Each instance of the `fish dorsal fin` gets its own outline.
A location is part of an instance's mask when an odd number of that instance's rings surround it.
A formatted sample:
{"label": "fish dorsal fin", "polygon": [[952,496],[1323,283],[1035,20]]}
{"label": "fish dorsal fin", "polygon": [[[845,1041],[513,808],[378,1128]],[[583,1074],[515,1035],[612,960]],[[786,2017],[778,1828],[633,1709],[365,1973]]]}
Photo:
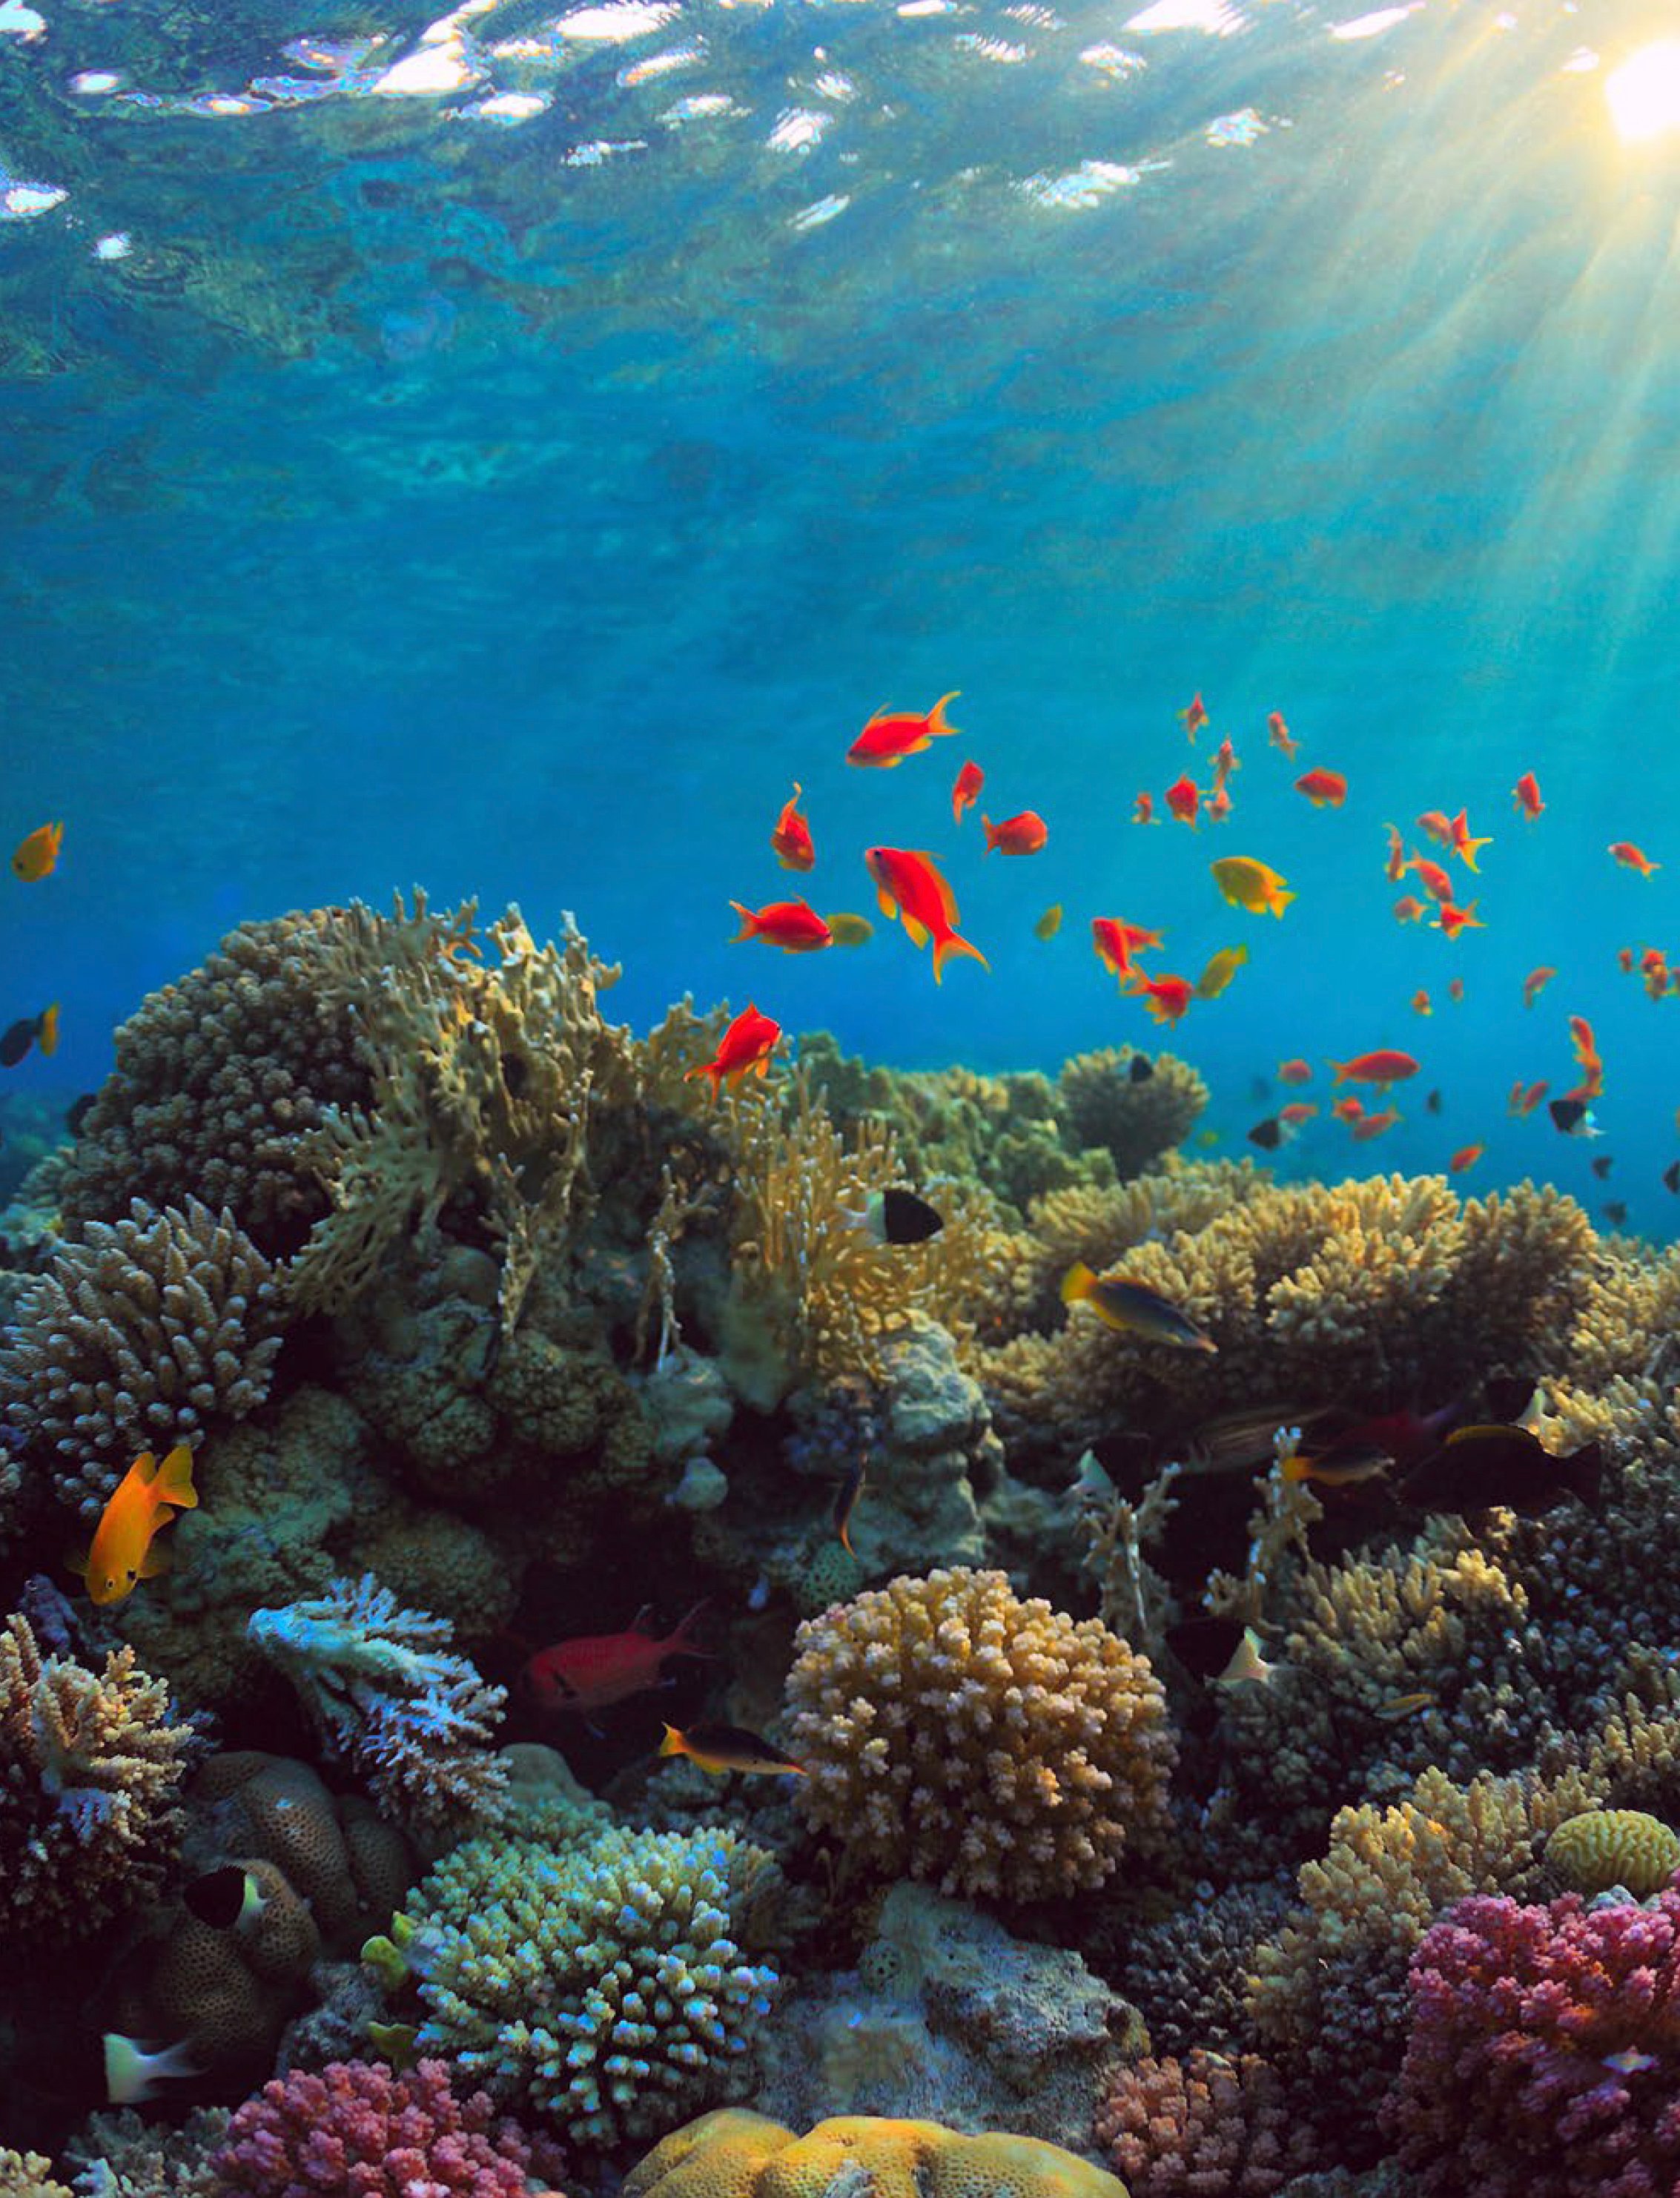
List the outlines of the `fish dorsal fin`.
{"label": "fish dorsal fin", "polygon": [[1516,1426],[1499,1423],[1477,1423],[1457,1428],[1445,1436],[1443,1447],[1449,1448],[1468,1440],[1479,1439],[1485,1440],[1495,1436],[1514,1436],[1520,1439],[1526,1436],[1538,1446],[1538,1439],[1529,1430]]}

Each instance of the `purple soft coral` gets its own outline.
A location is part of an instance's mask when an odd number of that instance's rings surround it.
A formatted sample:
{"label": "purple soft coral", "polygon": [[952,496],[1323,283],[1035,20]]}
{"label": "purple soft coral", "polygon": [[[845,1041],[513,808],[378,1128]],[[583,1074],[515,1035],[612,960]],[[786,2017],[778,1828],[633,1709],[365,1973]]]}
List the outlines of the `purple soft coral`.
{"label": "purple soft coral", "polygon": [[1418,2172],[1421,2194],[1478,2193],[1478,2198],[1673,2198],[1680,2190],[1680,1890],[1671,1886],[1647,1907],[1628,1904],[1589,1910],[1572,1894],[1544,1907],[1524,1907],[1504,1897],[1462,1901],[1427,1933],[1411,1967],[1412,2020],[1404,2063],[1390,2114],[1403,2164]]}
{"label": "purple soft coral", "polygon": [[528,2198],[532,2176],[552,2180],[559,2164],[557,2150],[548,2139],[528,2137],[514,2120],[497,2119],[487,2094],[457,2097],[443,2061],[426,2061],[400,2076],[383,2064],[333,2063],[317,2074],[297,2071],[270,2082],[234,2114],[223,2147],[211,2163],[217,2190],[230,2198],[410,2198],[419,2190],[430,2198]]}

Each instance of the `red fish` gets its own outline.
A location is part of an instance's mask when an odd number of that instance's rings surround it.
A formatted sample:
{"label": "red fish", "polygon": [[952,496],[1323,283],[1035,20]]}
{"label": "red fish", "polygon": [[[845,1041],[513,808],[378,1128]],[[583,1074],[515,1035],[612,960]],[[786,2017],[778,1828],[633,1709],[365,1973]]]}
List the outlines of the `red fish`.
{"label": "red fish", "polygon": [[1530,770],[1519,777],[1512,790],[1514,806],[1531,822],[1542,815],[1544,807],[1536,775]]}
{"label": "red fish", "polygon": [[1297,1101],[1284,1105],[1279,1111],[1278,1119],[1290,1129],[1298,1129],[1318,1113],[1317,1102]]}
{"label": "red fish", "polygon": [[1291,736],[1283,716],[1280,712],[1273,711],[1268,714],[1267,724],[1270,744],[1280,750],[1292,760],[1298,752],[1299,743]]}
{"label": "red fish", "polygon": [[1147,791],[1141,791],[1136,796],[1131,821],[1136,823],[1150,824],[1159,821],[1154,816],[1154,796]]}
{"label": "red fish", "polygon": [[782,807],[770,837],[770,845],[783,869],[803,872],[814,868],[815,852],[808,818],[798,811],[796,805],[802,790],[799,782],[794,782],[793,794]]}
{"label": "red fish", "polygon": [[1157,1024],[1176,1024],[1184,1015],[1195,994],[1195,987],[1184,977],[1169,974],[1153,979],[1138,971],[1125,989],[1143,997],[1148,1013]]}
{"label": "red fish", "polygon": [[1413,1011],[1423,1016],[1433,1015],[1433,1007],[1427,991],[1421,988],[1413,996],[1410,1003]]}
{"label": "red fish", "polygon": [[1279,1080],[1288,1085],[1297,1086],[1304,1084],[1311,1079],[1312,1071],[1310,1063],[1302,1058],[1296,1057],[1280,1063],[1276,1073]]}
{"label": "red fish", "polygon": [[1596,1048],[1595,1036],[1590,1025],[1584,1017],[1572,1015],[1568,1020],[1575,1061],[1583,1072],[1582,1082],[1566,1096],[1570,1098],[1589,1101],[1602,1095],[1603,1088],[1603,1063]]}
{"label": "red fish", "polygon": [[1394,1049],[1379,1049],[1354,1057],[1346,1062],[1330,1061],[1336,1073],[1333,1081],[1338,1084],[1346,1081],[1369,1083],[1384,1088],[1416,1074],[1420,1063],[1408,1053]]}
{"label": "red fish", "polygon": [[1482,1157],[1485,1148],[1482,1143],[1474,1143],[1460,1148],[1452,1154],[1449,1163],[1449,1172],[1452,1173],[1464,1172]]}
{"label": "red fish", "polygon": [[779,1024],[760,1014],[752,1003],[728,1026],[720,1041],[717,1055],[712,1061],[698,1064],[685,1073],[685,1081],[704,1074],[711,1079],[713,1099],[726,1079],[734,1088],[746,1074],[755,1072],[762,1078],[767,1072],[770,1056],[782,1035]]}
{"label": "red fish", "polygon": [[703,1602],[690,1611],[669,1637],[657,1637],[642,1630],[649,1610],[640,1611],[629,1631],[604,1636],[573,1637],[560,1642],[532,1656],[524,1667],[520,1678],[528,1695],[541,1707],[553,1711],[591,1712],[660,1686],[662,1664],[672,1655],[707,1656],[711,1653],[695,1646],[688,1631],[706,1605]]}
{"label": "red fish", "polygon": [[1363,1102],[1357,1095],[1351,1093],[1333,1102],[1330,1112],[1336,1118],[1351,1124],[1357,1123],[1364,1114]]}
{"label": "red fish", "polygon": [[1348,784],[1343,774],[1324,767],[1315,767],[1304,774],[1294,782],[1295,790],[1301,793],[1316,806],[1340,806],[1346,797]]}
{"label": "red fish", "polygon": [[1212,774],[1216,788],[1224,791],[1231,775],[1241,767],[1230,738],[1228,735],[1222,741],[1213,758]]}
{"label": "red fish", "polygon": [[1195,829],[1200,801],[1199,789],[1188,775],[1183,775],[1166,789],[1165,797],[1170,812],[1174,818]]}
{"label": "red fish", "polygon": [[1396,827],[1391,823],[1384,826],[1388,836],[1385,863],[1385,875],[1388,883],[1397,883],[1402,878],[1407,867],[1402,836]]}
{"label": "red fish", "polygon": [[1611,842],[1608,850],[1617,863],[1636,871],[1641,875],[1648,876],[1662,866],[1650,860],[1636,845],[1628,841]]}
{"label": "red fish", "polygon": [[1486,927],[1475,913],[1479,902],[1474,901],[1461,908],[1449,899],[1439,904],[1436,920],[1430,927],[1441,929],[1448,938],[1456,938],[1464,928],[1479,928]]}
{"label": "red fish", "polygon": [[1539,993],[1557,974],[1555,968],[1545,965],[1538,965],[1530,972],[1524,980],[1522,989],[1525,1007],[1532,1008]]}
{"label": "red fish", "polygon": [[1401,1119],[1398,1111],[1391,1107],[1377,1114],[1365,1114],[1351,1125],[1351,1135],[1356,1141],[1367,1142],[1384,1133]]}
{"label": "red fish", "polygon": [[985,853],[997,850],[1007,856],[1026,856],[1041,851],[1048,840],[1047,825],[1037,813],[1029,810],[1004,820],[994,827],[983,813],[982,826],[985,839]]}
{"label": "red fish", "polygon": [[1136,973],[1135,956],[1161,947],[1165,933],[1114,919],[1096,918],[1090,920],[1094,951],[1110,972],[1124,981]]}
{"label": "red fish", "polygon": [[1209,722],[1209,715],[1199,689],[1194,695],[1189,705],[1180,710],[1177,713],[1189,739],[1194,741],[1200,730]]}
{"label": "red fish", "polygon": [[1549,1086],[1546,1080],[1537,1081],[1525,1087],[1520,1079],[1513,1086],[1508,1102],[1508,1114],[1525,1118],[1532,1114],[1547,1095]]}
{"label": "red fish", "polygon": [[901,916],[906,932],[918,949],[931,937],[933,941],[933,966],[937,982],[941,982],[945,961],[954,953],[968,956],[990,967],[980,949],[957,933],[958,910],[954,893],[927,852],[876,846],[865,852],[864,862],[877,886],[878,903],[885,916]]}
{"label": "red fish", "polygon": [[803,898],[769,904],[755,912],[732,899],[730,904],[741,920],[741,927],[730,943],[757,939],[790,952],[811,951],[831,945],[834,936],[826,921]]}
{"label": "red fish", "polygon": [[1451,824],[1445,811],[1432,811],[1421,813],[1415,821],[1419,829],[1444,847],[1450,847],[1451,843]]}
{"label": "red fish", "polygon": [[1233,803],[1228,785],[1222,783],[1218,784],[1206,804],[1206,812],[1210,821],[1219,823],[1224,821],[1231,811]]}
{"label": "red fish", "polygon": [[888,768],[896,766],[904,757],[927,748],[933,738],[955,735],[958,730],[945,718],[945,706],[961,690],[952,690],[945,695],[925,715],[877,710],[847,752],[847,760],[855,765]]}
{"label": "red fish", "polygon": [[960,823],[963,812],[977,800],[984,783],[984,773],[980,765],[968,759],[962,767],[952,788],[952,808],[954,822]]}
{"label": "red fish", "polygon": [[1457,855],[1473,872],[1479,870],[1475,855],[1480,848],[1492,843],[1491,834],[1474,838],[1468,831],[1466,809],[1462,808],[1449,822],[1447,844],[1451,852]]}
{"label": "red fish", "polygon": [[1450,997],[1455,1003],[1462,1003],[1465,996],[1464,980],[1461,977],[1454,977],[1450,982],[1448,989]]}
{"label": "red fish", "polygon": [[1452,901],[1454,888],[1450,875],[1445,869],[1419,853],[1415,849],[1409,865],[1418,876],[1432,897],[1439,903],[1447,903]]}

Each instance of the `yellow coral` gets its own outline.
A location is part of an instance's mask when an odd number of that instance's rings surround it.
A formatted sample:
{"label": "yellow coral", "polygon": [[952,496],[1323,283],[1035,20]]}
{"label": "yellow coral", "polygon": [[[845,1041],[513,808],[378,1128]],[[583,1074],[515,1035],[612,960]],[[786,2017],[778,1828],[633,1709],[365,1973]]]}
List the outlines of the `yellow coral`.
{"label": "yellow coral", "polygon": [[0,2149],[0,2198],[72,2198],[68,2187],[54,2178],[51,2161],[44,2155]]}
{"label": "yellow coral", "polygon": [[1642,1900],[1663,1888],[1680,1864],[1680,1834],[1645,1811],[1630,1809],[1592,1810],[1571,1818],[1554,1830],[1545,1847],[1546,1864],[1574,1891],[1594,1895],[1619,1885]]}
{"label": "yellow coral", "polygon": [[765,2116],[723,2108],[666,2137],[626,2178],[622,2198],[823,2198],[841,2190],[866,2198],[1125,2198],[1125,2186],[1112,2175],[1055,2145],[1032,2138],[998,2133],[965,2135],[930,2122],[856,2116],[825,2120],[801,2138]]}

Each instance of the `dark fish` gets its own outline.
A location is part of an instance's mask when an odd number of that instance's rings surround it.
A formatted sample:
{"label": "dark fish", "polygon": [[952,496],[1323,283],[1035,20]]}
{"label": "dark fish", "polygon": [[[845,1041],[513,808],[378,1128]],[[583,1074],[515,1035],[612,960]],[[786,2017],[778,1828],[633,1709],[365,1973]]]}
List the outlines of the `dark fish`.
{"label": "dark fish", "polygon": [[1531,1431],[1519,1425],[1491,1423],[1460,1428],[1407,1477],[1400,1492],[1405,1502],[1417,1509],[1467,1515],[1501,1506],[1530,1516],[1544,1513],[1572,1494],[1595,1512],[1600,1503],[1602,1462],[1600,1446],[1595,1441],[1562,1457],[1549,1453]]}
{"label": "dark fish", "polygon": [[1148,1080],[1154,1074],[1153,1061],[1146,1055],[1134,1052],[1130,1060],[1128,1072],[1129,1080],[1135,1084]]}
{"label": "dark fish", "polygon": [[1283,1131],[1279,1120],[1275,1116],[1267,1118],[1249,1129],[1247,1133],[1247,1140],[1263,1150],[1275,1151],[1283,1141]]}
{"label": "dark fish", "polygon": [[1613,1156],[1607,1154],[1593,1158],[1590,1164],[1592,1172],[1601,1182],[1607,1179],[1613,1166]]}
{"label": "dark fish", "polygon": [[866,1461],[861,1454],[847,1472],[836,1493],[832,1516],[840,1541],[849,1555],[855,1555],[850,1538],[850,1522],[857,1500],[864,1484]]}
{"label": "dark fish", "polygon": [[1548,1102],[1548,1111],[1555,1127],[1565,1135],[1590,1137],[1600,1134],[1593,1125],[1590,1108],[1584,1101],[1565,1097]]}
{"label": "dark fish", "polygon": [[1673,1162],[1664,1171],[1661,1179],[1665,1186],[1671,1195],[1680,1195],[1680,1160]]}
{"label": "dark fish", "polygon": [[183,1888],[182,1898],[190,1914],[212,1928],[225,1931],[252,1927],[267,1904],[259,1883],[247,1869],[230,1864],[199,1876]]}
{"label": "dark fish", "polygon": [[1187,1671],[1200,1679],[1216,1678],[1227,1669],[1244,1638],[1245,1625],[1237,1619],[1202,1615],[1180,1622],[1166,1630],[1166,1643]]}
{"label": "dark fish", "polygon": [[759,1736],[746,1730],[722,1724],[700,1724],[683,1730],[665,1724],[664,1737],[658,1751],[659,1756],[686,1756],[706,1772],[806,1776],[805,1768]]}
{"label": "dark fish", "polygon": [[1432,1089],[1427,1095],[1425,1101],[1426,1110],[1432,1114],[1439,1115],[1442,1110],[1442,1095],[1439,1089]]}
{"label": "dark fish", "polygon": [[36,1034],[37,1018],[26,1017],[15,1021],[0,1037],[0,1067],[10,1067],[20,1062],[30,1051]]}
{"label": "dark fish", "polygon": [[1628,1209],[1625,1201],[1606,1201],[1599,1210],[1613,1228],[1619,1229],[1625,1225],[1628,1217]]}
{"label": "dark fish", "polygon": [[871,1194],[863,1208],[842,1208],[843,1216],[880,1243],[903,1246],[927,1241],[943,1229],[943,1216],[913,1192],[897,1186]]}
{"label": "dark fish", "polygon": [[1097,1276],[1084,1262],[1076,1261],[1063,1279],[1061,1294],[1064,1304],[1087,1303],[1108,1328],[1158,1344],[1212,1353],[1218,1350],[1215,1342],[1177,1306],[1148,1285],[1116,1273]]}
{"label": "dark fish", "polygon": [[78,1136],[88,1116],[96,1102],[97,1093],[88,1092],[81,1095],[74,1101],[66,1114],[66,1124],[72,1136]]}

